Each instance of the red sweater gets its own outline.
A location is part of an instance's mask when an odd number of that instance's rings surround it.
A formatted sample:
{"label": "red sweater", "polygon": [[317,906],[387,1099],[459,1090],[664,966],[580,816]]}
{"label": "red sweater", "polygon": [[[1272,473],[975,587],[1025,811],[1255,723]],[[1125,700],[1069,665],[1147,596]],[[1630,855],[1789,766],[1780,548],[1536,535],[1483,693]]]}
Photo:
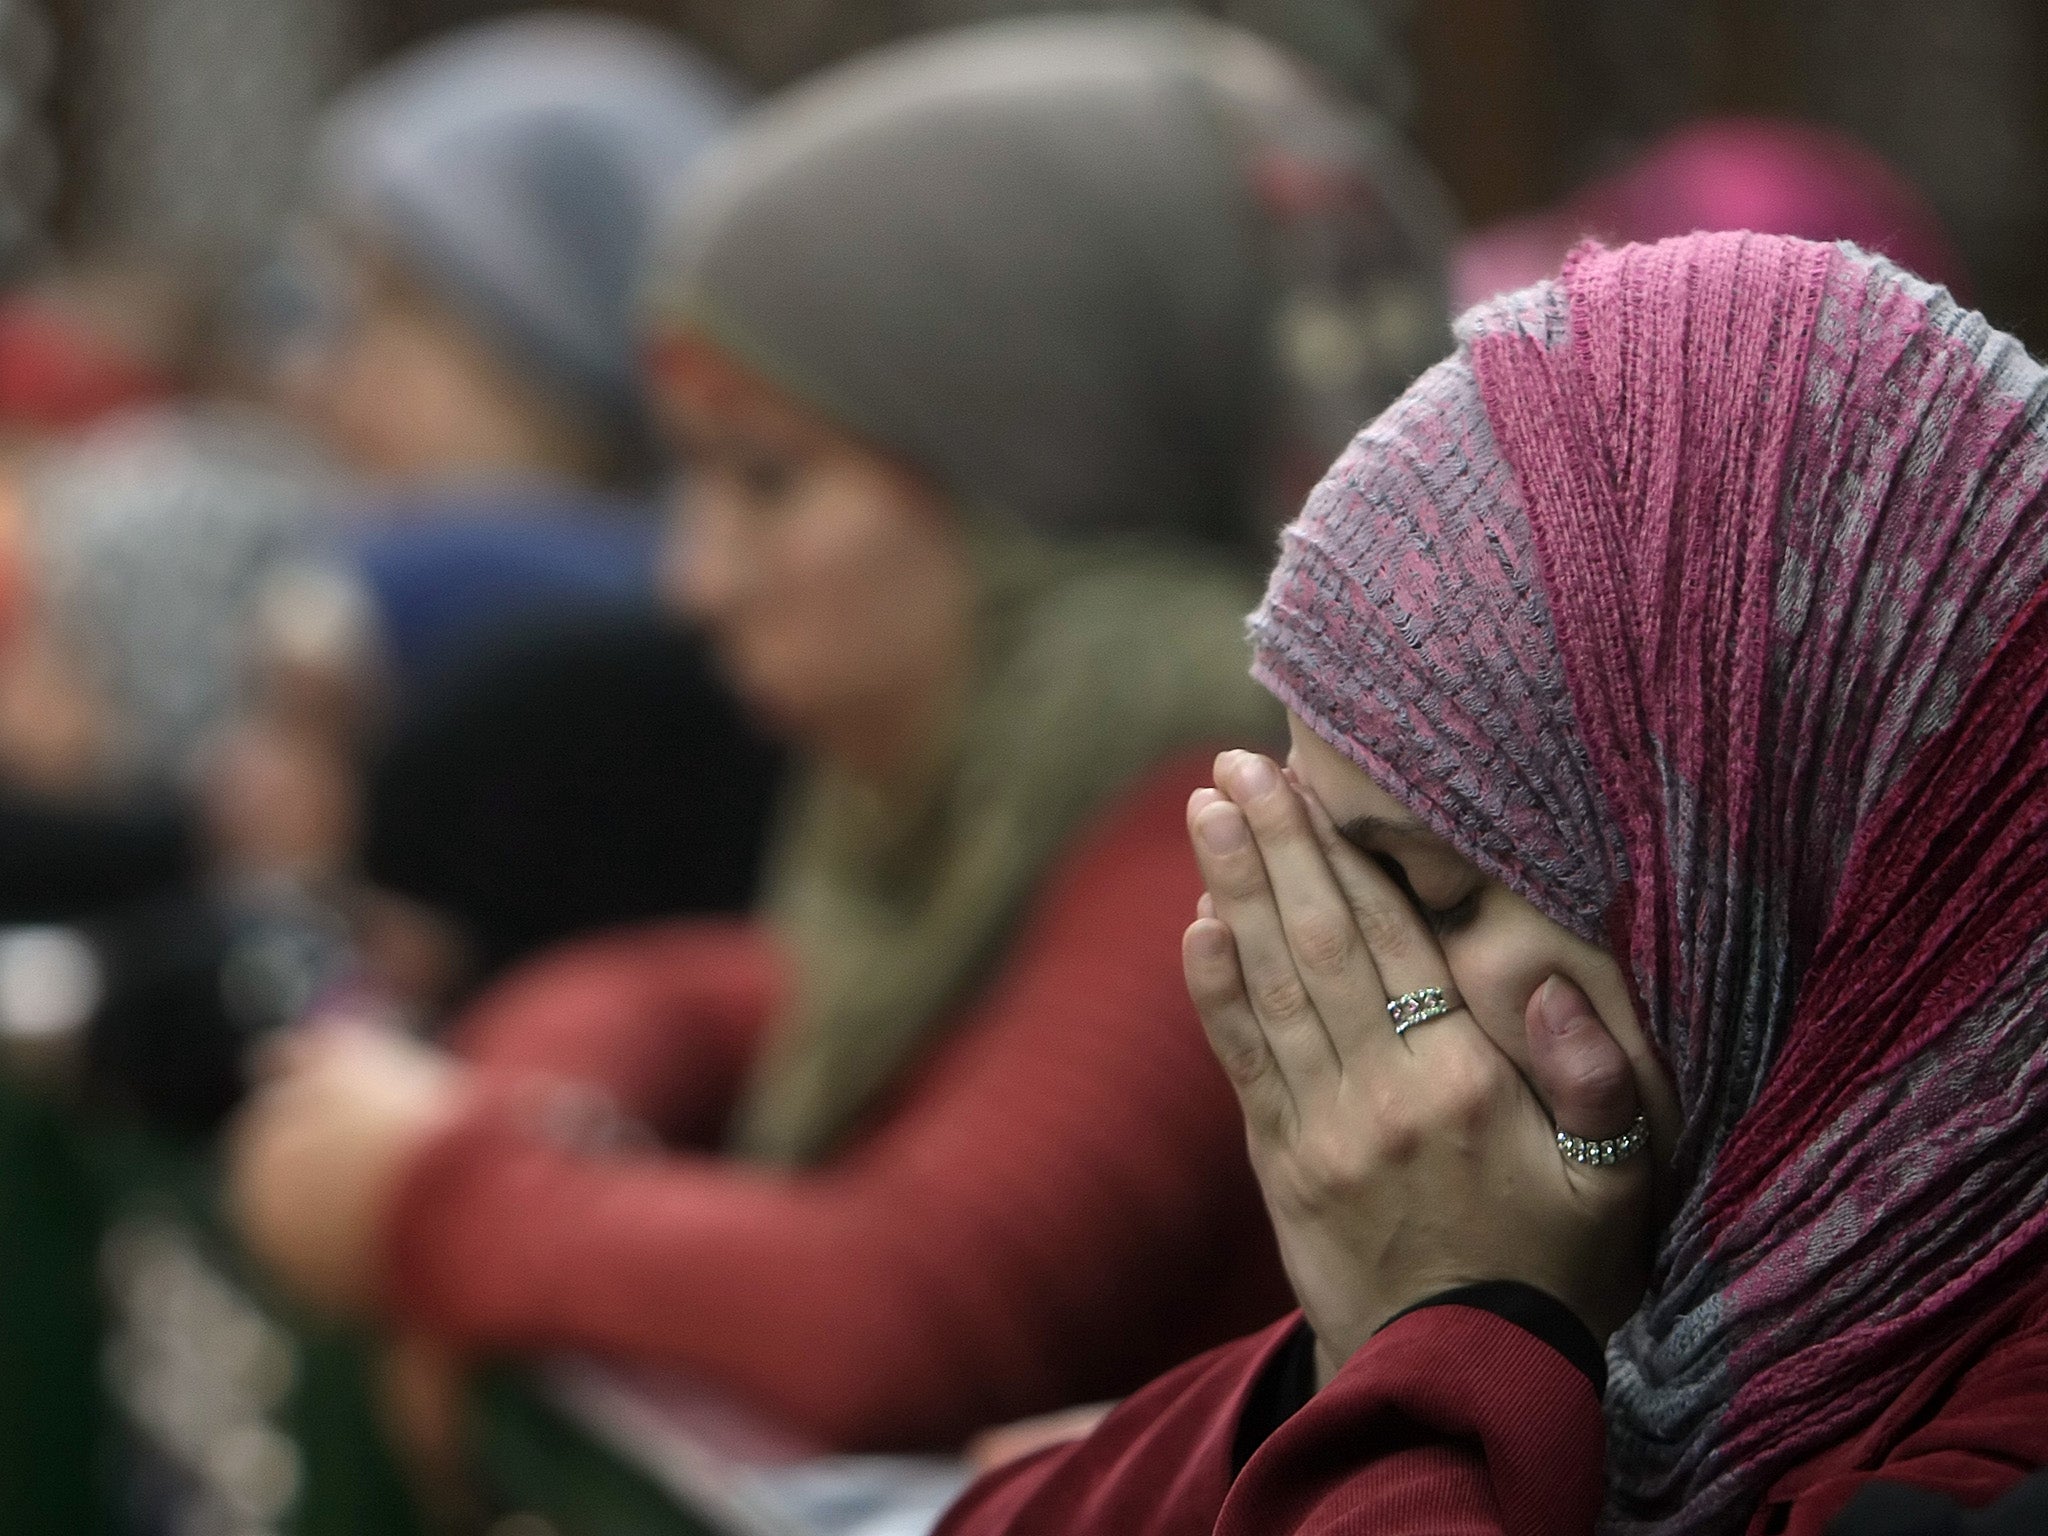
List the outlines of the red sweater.
{"label": "red sweater", "polygon": [[[1184,803],[1208,775],[1207,755],[1162,767],[1118,804],[1052,869],[1003,962],[896,1096],[843,1152],[817,1171],[793,1176],[736,1165],[711,1153],[780,996],[781,966],[759,930],[707,924],[671,925],[589,945],[518,974],[476,1008],[457,1038],[484,1085],[466,1113],[427,1144],[404,1175],[388,1227],[386,1288],[401,1319],[463,1346],[500,1349],[581,1348],[687,1369],[835,1447],[941,1447],[991,1423],[1129,1391],[1176,1361],[1279,1314],[1288,1299],[1244,1149],[1240,1116],[1183,990],[1178,942],[1201,888],[1184,837]],[[534,1082],[567,1080],[595,1087],[663,1137],[662,1149],[591,1151],[535,1111]]]}
{"label": "red sweater", "polygon": [[[1452,1304],[1425,1307],[1399,1318],[1366,1344],[1326,1387],[1272,1432],[1235,1471],[1240,1432],[1262,1380],[1287,1346],[1296,1321],[1284,1322],[1186,1365],[1126,1402],[1089,1438],[999,1470],[975,1485],[952,1510],[937,1536],[1508,1536],[1590,1536],[1603,1496],[1604,1426],[1592,1378],[1556,1348],[1492,1311]],[[1865,1434],[1779,1480],[1752,1518],[1749,1536],[1820,1536],[1861,1486],[1875,1480],[1915,1485],[1982,1507],[2048,1459],[2048,1304],[1991,1320],[1933,1364]]]}

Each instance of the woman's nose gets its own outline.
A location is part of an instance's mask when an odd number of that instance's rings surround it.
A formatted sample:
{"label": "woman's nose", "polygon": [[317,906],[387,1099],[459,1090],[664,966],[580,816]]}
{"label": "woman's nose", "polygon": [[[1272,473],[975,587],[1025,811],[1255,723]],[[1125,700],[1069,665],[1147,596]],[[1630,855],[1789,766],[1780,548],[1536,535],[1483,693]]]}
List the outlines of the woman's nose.
{"label": "woman's nose", "polygon": [[717,497],[687,490],[680,498],[662,554],[661,593],[670,609],[703,624],[714,624],[730,611],[744,591],[747,560],[737,520],[719,506]]}

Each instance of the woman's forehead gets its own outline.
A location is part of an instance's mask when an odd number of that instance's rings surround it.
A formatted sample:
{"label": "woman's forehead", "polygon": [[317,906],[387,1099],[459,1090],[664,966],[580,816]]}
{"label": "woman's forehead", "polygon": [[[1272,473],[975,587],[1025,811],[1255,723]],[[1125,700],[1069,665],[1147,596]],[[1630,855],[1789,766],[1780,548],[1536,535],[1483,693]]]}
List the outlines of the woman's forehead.
{"label": "woman's forehead", "polygon": [[1335,821],[1341,824],[1364,819],[1405,835],[1434,838],[1435,834],[1365,772],[1327,742],[1297,716],[1289,712],[1290,766],[1308,782]]}

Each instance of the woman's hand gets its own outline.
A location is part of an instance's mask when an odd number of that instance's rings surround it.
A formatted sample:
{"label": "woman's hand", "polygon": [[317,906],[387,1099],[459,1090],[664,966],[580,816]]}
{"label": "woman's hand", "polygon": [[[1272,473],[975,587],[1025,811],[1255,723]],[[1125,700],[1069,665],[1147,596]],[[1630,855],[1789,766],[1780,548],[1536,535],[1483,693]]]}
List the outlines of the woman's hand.
{"label": "woman's hand", "polygon": [[1640,1154],[1612,1166],[1578,1166],[1561,1156],[1554,1131],[1601,1139],[1625,1133],[1639,1113],[1626,1058],[1575,985],[1554,977],[1528,1002],[1530,1070],[1557,1113],[1555,1126],[1515,1066],[1462,1007],[1396,1035],[1388,999],[1433,986],[1457,1001],[1455,982],[1434,937],[1394,881],[1341,839],[1325,814],[1264,757],[1228,752],[1217,760],[1218,790],[1200,790],[1190,803],[1190,828],[1209,894],[1183,943],[1187,982],[1213,1046],[1241,1097],[1251,1153],[1292,1283],[1332,1370],[1400,1310],[1459,1285],[1491,1280],[1525,1281],[1558,1298],[1603,1341],[1638,1304],[1646,1271],[1650,1160]]}
{"label": "woman's hand", "polygon": [[379,1247],[386,1209],[404,1165],[432,1132],[456,1111],[463,1094],[461,1071],[447,1055],[391,1029],[353,1024],[317,1025],[282,1043],[271,1060],[272,1075],[241,1112],[228,1138],[228,1207],[244,1244],[300,1299],[325,1310],[360,1314],[374,1307],[381,1258]]}
{"label": "woman's hand", "polygon": [[979,1477],[1046,1448],[1087,1438],[1117,1405],[1113,1402],[1102,1402],[1063,1409],[983,1430],[968,1442],[963,1456],[975,1475]]}

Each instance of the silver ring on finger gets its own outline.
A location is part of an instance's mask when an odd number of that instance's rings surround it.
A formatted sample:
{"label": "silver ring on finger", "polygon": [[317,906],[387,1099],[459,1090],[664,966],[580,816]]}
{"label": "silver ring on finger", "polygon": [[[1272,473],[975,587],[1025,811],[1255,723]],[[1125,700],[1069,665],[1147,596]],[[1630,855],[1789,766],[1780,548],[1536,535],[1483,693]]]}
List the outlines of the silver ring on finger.
{"label": "silver ring on finger", "polygon": [[1431,986],[1404,993],[1390,1000],[1385,1006],[1397,1036],[1404,1036],[1409,1029],[1442,1017],[1454,1011],[1458,1005],[1447,994],[1443,988]]}
{"label": "silver ring on finger", "polygon": [[1643,1149],[1647,1145],[1648,1133],[1645,1119],[1638,1115],[1631,1126],[1620,1135],[1599,1139],[1581,1138],[1560,1130],[1556,1134],[1556,1142],[1560,1152],[1568,1160],[1584,1166],[1610,1166],[1625,1161]]}

